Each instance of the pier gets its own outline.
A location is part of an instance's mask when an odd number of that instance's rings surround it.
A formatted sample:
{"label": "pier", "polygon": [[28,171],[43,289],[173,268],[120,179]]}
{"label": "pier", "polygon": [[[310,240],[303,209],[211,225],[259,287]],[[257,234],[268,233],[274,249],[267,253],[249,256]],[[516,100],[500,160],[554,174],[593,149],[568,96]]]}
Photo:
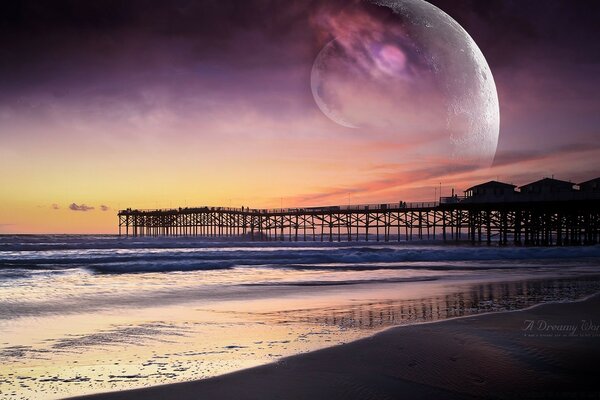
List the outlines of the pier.
{"label": "pier", "polygon": [[598,244],[600,239],[600,192],[575,189],[564,191],[551,190],[547,192],[532,184],[521,187],[521,191],[517,191],[515,186],[492,181],[466,190],[466,196],[441,197],[438,202],[403,202],[380,204],[264,209],[217,207],[203,207],[145,210],[129,209],[118,211],[119,235],[132,236],[194,236],[214,238],[235,237],[264,241],[379,241],[383,242],[421,240],[464,241],[475,243],[508,245],[506,244],[544,246],[587,245]]}

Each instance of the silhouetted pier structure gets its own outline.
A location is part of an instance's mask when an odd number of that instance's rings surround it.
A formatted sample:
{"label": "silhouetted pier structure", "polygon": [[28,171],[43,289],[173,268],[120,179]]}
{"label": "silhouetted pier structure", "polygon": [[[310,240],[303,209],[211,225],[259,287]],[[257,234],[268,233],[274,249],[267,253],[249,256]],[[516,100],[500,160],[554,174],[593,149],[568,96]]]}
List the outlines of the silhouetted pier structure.
{"label": "silhouetted pier structure", "polygon": [[600,191],[569,190],[544,192],[544,185],[559,182],[541,182],[541,186],[524,185],[527,191],[517,192],[515,186],[493,181],[468,189],[465,196],[443,197],[437,202],[379,204],[271,209],[208,207],[144,210],[127,209],[119,211],[119,234],[129,236],[167,236],[244,237],[251,240],[274,241],[399,241],[421,240],[470,241],[474,243],[532,245],[587,245],[598,244],[600,240]]}

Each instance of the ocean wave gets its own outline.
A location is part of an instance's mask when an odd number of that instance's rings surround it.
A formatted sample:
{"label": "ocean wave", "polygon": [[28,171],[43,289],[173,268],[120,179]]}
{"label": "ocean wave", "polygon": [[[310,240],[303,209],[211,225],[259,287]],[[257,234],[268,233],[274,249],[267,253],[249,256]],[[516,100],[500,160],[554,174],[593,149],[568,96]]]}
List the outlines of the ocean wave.
{"label": "ocean wave", "polygon": [[242,284],[241,286],[248,286],[252,287],[259,286],[293,286],[297,287],[308,286],[342,286],[363,284],[384,283],[420,282],[440,280],[440,277],[413,277],[411,278],[395,278],[373,279],[338,280],[334,281],[323,280],[319,281],[299,281],[277,282],[262,282]]}
{"label": "ocean wave", "polygon": [[[214,242],[183,240],[146,240],[130,242],[108,237],[78,239],[61,237],[62,243],[70,243],[84,246],[75,249],[15,250],[0,249],[0,270],[57,270],[73,268],[81,268],[98,273],[123,273],[209,270],[251,267],[297,269],[354,270],[416,268],[438,270],[450,269],[499,268],[508,268],[511,261],[519,261],[535,268],[537,260],[588,260],[590,264],[600,265],[600,246],[575,247],[497,247],[418,244],[316,243],[280,243]],[[94,240],[98,241],[96,247],[89,247]],[[121,242],[126,242],[129,247],[123,248]],[[4,243],[15,244],[3,238]],[[104,247],[110,242],[114,247]],[[550,265],[548,261],[539,265]]]}

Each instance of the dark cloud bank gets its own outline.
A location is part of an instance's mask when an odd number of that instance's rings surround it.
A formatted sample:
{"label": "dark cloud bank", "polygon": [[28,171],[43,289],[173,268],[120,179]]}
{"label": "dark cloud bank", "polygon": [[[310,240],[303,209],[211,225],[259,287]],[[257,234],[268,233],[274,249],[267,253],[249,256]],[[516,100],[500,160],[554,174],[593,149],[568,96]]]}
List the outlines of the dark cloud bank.
{"label": "dark cloud bank", "polygon": [[[1,3],[0,14],[0,103],[19,107],[19,102],[42,93],[61,99],[70,99],[75,103],[97,96],[128,96],[134,99],[149,85],[160,85],[182,98],[202,90],[208,93],[230,93],[234,96],[281,91],[293,87],[308,102],[312,100],[307,82],[311,64],[327,37],[326,33],[319,32],[312,20],[321,11],[335,12],[365,2],[336,0],[278,1],[261,0],[237,1],[74,1],[25,1]],[[460,22],[482,49],[496,78],[501,104],[501,129],[499,152],[538,155],[548,149],[560,148],[575,143],[591,143],[600,138],[597,128],[600,124],[598,91],[600,87],[600,32],[597,21],[600,10],[600,2],[592,0],[429,0]],[[273,83],[274,71],[293,71],[301,72]],[[267,96],[262,106],[268,109],[270,104]]]}

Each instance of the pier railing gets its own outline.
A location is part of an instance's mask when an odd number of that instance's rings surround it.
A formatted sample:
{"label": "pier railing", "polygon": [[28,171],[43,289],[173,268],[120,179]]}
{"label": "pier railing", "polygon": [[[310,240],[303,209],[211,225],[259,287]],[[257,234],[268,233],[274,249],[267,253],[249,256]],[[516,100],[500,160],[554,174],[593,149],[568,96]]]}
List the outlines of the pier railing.
{"label": "pier railing", "polygon": [[600,233],[600,197],[527,201],[522,196],[518,202],[495,197],[490,200],[477,199],[454,196],[449,198],[442,197],[439,202],[405,202],[355,205],[262,209],[205,206],[167,209],[127,209],[119,211],[119,234],[138,236],[206,236],[211,237],[242,236],[255,240],[310,240],[331,241],[374,240],[380,241],[423,239],[466,240],[488,243],[536,245],[578,245],[599,243]]}
{"label": "pier railing", "polygon": [[238,208],[230,207],[209,206],[193,207],[168,208],[150,209],[127,209],[119,210],[119,215],[146,213],[188,213],[214,211],[227,212],[263,214],[280,214],[304,212],[321,212],[344,211],[376,211],[406,209],[424,209],[433,208],[439,206],[440,202],[399,202],[395,203],[384,203],[356,205],[316,206],[307,207],[287,208],[254,209],[242,207]]}
{"label": "pier railing", "polygon": [[600,200],[600,192],[569,191],[569,192],[528,193],[516,192],[501,194],[494,194],[470,196],[461,196],[441,197],[439,204],[445,204],[474,203],[536,203],[559,202],[568,202],[587,201]]}

